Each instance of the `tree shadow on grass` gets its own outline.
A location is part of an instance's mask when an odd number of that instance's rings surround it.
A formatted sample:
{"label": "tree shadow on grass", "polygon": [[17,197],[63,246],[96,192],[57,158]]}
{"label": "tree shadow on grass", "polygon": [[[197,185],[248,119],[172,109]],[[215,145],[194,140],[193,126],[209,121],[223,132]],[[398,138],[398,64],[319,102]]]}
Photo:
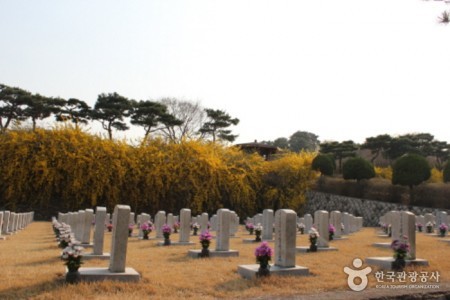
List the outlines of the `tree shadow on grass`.
{"label": "tree shadow on grass", "polygon": [[54,280],[51,280],[37,284],[24,287],[12,287],[4,290],[0,290],[0,299],[27,299],[35,297],[43,293],[49,293],[63,287],[65,283],[65,276],[61,273],[59,274],[55,274]]}
{"label": "tree shadow on grass", "polygon": [[64,264],[63,260],[60,259],[62,258],[56,257],[50,257],[52,258],[48,258],[48,259],[31,262],[29,262],[29,261],[16,264],[16,266],[27,266],[32,267],[42,265],[55,264],[59,263]]}

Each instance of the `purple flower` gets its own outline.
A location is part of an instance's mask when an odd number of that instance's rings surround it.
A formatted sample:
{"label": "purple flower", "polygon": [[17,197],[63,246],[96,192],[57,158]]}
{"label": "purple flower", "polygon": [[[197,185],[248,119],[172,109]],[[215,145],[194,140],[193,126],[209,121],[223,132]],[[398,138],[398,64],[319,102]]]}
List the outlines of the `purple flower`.
{"label": "purple flower", "polygon": [[166,224],[165,223],[162,227],[162,231],[163,233],[167,233],[170,234],[172,230],[171,227]]}
{"label": "purple flower", "polygon": [[211,241],[212,237],[212,235],[210,234],[208,230],[206,230],[202,232],[199,237],[200,242],[205,241]]}
{"label": "purple flower", "polygon": [[152,231],[153,229],[153,227],[151,223],[149,222],[143,222],[145,223],[141,224],[140,229],[144,231]]}
{"label": "purple flower", "polygon": [[133,230],[134,228],[134,224],[132,224],[130,223],[128,227],[129,230]]}
{"label": "purple flower", "polygon": [[272,257],[273,253],[273,251],[269,246],[267,242],[262,242],[260,246],[255,249],[255,256],[258,257],[262,257],[266,256],[268,257]]}
{"label": "purple flower", "polygon": [[444,223],[442,223],[439,227],[440,231],[447,231],[448,230],[448,226]]}
{"label": "purple flower", "polygon": [[333,225],[334,224],[329,224],[329,232],[331,233],[335,233],[336,229],[335,228]]}

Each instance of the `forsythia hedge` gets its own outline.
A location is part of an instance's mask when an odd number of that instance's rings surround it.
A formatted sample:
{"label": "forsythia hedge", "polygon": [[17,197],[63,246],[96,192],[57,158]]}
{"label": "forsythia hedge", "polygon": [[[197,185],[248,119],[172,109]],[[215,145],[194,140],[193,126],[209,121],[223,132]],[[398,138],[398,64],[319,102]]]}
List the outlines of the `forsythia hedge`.
{"label": "forsythia hedge", "polygon": [[176,213],[182,208],[191,208],[193,214],[204,212],[213,213],[219,208],[224,207],[233,209],[242,217],[259,212],[266,208],[300,208],[304,202],[304,192],[318,175],[310,169],[314,153],[287,154],[278,159],[267,162],[255,154],[246,154],[234,147],[227,147],[209,142],[191,141],[178,144],[165,142],[161,140],[152,140],[143,146],[133,146],[123,142],[106,140],[78,130],[65,129],[26,131],[10,131],[0,136],[0,192],[1,208],[13,210],[37,210],[44,216],[60,211],[70,211],[98,206],[105,206],[110,210],[117,204],[128,204],[137,214],[144,211],[153,214],[159,210]]}

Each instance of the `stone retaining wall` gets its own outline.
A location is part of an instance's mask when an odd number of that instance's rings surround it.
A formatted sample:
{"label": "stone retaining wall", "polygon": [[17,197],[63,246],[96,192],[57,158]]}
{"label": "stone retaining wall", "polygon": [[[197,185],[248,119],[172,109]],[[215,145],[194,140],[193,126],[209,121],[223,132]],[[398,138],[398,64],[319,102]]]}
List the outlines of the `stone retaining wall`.
{"label": "stone retaining wall", "polygon": [[336,195],[313,191],[309,191],[306,196],[307,200],[305,210],[305,214],[308,213],[314,215],[315,210],[325,210],[329,211],[338,210],[342,212],[347,212],[355,216],[362,216],[364,221],[363,226],[377,226],[379,221],[379,217],[392,210],[408,210],[417,215],[422,215],[426,213],[435,213],[436,209],[422,207],[401,205],[401,204],[383,202],[364,199],[353,198],[344,196]]}

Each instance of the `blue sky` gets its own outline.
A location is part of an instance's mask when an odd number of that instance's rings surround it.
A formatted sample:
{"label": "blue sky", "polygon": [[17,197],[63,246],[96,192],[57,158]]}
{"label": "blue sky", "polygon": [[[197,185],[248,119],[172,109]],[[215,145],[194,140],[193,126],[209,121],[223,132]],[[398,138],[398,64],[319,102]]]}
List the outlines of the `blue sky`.
{"label": "blue sky", "polygon": [[[366,137],[387,133],[393,135],[417,132],[430,132],[438,139],[450,142],[447,103],[450,97],[449,80],[450,27],[437,23],[437,17],[450,6],[441,1],[405,0],[352,0],[294,1],[236,0],[218,1],[210,0],[170,1],[48,1],[0,0],[0,82],[49,96],[81,99],[93,106],[99,94],[113,92],[138,100],[174,97],[185,100],[200,101],[203,107],[225,110],[242,121],[232,130],[240,135],[237,141],[272,140],[278,137],[288,137],[297,130],[308,131],[318,134],[320,140],[352,140],[362,143]],[[142,129],[134,129],[125,136],[142,135]]]}

